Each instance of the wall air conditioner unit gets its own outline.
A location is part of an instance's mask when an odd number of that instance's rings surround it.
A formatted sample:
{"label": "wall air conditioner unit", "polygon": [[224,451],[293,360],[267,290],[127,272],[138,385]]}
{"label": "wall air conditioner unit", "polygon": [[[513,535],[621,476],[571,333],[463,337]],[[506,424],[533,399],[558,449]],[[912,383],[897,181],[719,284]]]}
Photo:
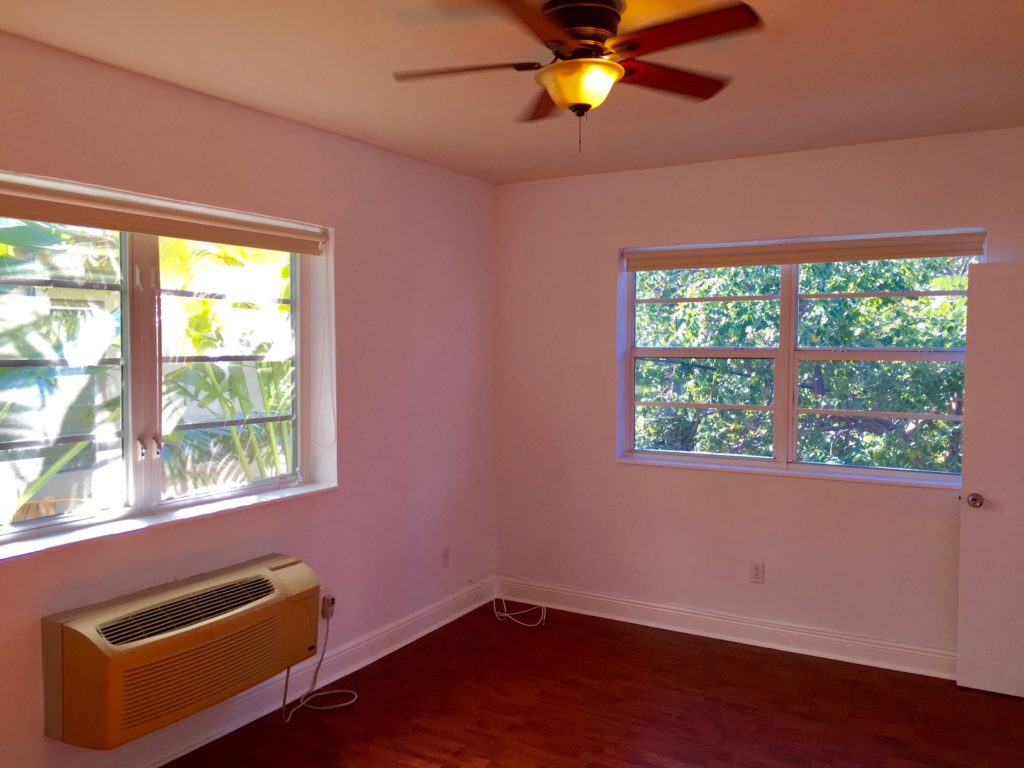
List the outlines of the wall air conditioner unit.
{"label": "wall air conditioner unit", "polygon": [[97,749],[110,749],[183,718],[242,691],[315,654],[318,634],[319,584],[315,573],[298,558],[276,554],[114,600],[43,618],[43,641],[46,735],[73,745]]}

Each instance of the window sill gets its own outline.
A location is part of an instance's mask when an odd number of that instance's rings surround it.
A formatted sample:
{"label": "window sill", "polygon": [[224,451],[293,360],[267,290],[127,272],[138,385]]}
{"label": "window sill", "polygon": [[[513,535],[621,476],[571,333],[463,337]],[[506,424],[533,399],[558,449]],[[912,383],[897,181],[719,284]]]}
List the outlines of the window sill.
{"label": "window sill", "polygon": [[923,473],[903,473],[898,470],[887,472],[876,472],[849,468],[817,467],[813,465],[792,465],[785,467],[772,463],[758,464],[734,464],[724,460],[685,458],[679,459],[641,453],[627,453],[616,457],[618,463],[748,474],[877,484],[895,486],[914,487],[960,491],[962,477]]}
{"label": "window sill", "polygon": [[324,494],[338,489],[336,484],[323,483],[280,488],[252,494],[208,500],[172,510],[161,510],[149,514],[141,513],[96,517],[24,531],[13,532],[0,536],[0,561],[102,538],[236,510],[249,509],[285,500]]}

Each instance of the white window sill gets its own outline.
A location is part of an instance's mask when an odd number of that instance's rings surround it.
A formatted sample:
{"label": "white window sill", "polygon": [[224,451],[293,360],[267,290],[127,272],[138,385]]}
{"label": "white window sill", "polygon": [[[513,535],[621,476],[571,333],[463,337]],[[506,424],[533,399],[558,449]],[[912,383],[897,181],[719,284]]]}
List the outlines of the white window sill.
{"label": "white window sill", "polygon": [[895,470],[885,471],[874,471],[867,469],[800,464],[783,466],[771,462],[743,464],[731,463],[727,459],[703,458],[679,458],[641,453],[627,453],[617,457],[617,463],[774,476],[804,478],[950,490],[961,490],[961,476]]}
{"label": "white window sill", "polygon": [[337,484],[323,483],[279,488],[251,494],[209,500],[170,510],[161,510],[147,514],[127,512],[119,515],[106,515],[44,526],[22,531],[14,531],[0,536],[0,561],[106,537],[173,523],[179,523],[214,514],[252,508],[289,499],[318,495],[337,490]]}

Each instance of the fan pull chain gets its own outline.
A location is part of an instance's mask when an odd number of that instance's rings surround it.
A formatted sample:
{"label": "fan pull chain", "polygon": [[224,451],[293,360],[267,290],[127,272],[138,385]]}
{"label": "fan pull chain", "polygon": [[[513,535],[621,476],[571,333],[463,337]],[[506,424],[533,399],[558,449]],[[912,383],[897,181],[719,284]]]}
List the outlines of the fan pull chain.
{"label": "fan pull chain", "polygon": [[583,118],[581,115],[578,119],[578,154],[582,154],[582,130]]}

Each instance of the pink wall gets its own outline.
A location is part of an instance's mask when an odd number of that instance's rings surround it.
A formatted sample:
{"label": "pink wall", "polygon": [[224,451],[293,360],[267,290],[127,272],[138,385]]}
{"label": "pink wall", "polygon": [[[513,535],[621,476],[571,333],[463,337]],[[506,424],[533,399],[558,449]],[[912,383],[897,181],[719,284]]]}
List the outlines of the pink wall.
{"label": "pink wall", "polygon": [[[0,34],[0,169],[40,174],[312,222],[335,228],[340,456],[340,490],[328,495],[180,523],[0,562],[0,647],[5,695],[0,704],[0,763],[7,766],[139,766],[146,758],[138,751],[101,754],[65,747],[42,736],[39,618],[44,614],[278,550],[305,558],[339,597],[332,647],[406,616],[465,587],[467,575],[484,575],[494,563],[493,468],[491,458],[493,296],[493,230],[495,199],[493,186],[354,142]],[[440,549],[451,545],[452,566],[440,569]],[[177,738],[194,738],[186,726]]]}
{"label": "pink wall", "polygon": [[[973,226],[988,227],[991,259],[1024,259],[1024,128],[506,186],[500,191],[498,242],[498,570],[537,582],[949,650],[955,649],[958,527],[956,491],[632,465],[615,461],[616,377],[616,286],[619,248],[628,247]],[[766,562],[766,585],[750,585],[747,568],[752,561]]]}

